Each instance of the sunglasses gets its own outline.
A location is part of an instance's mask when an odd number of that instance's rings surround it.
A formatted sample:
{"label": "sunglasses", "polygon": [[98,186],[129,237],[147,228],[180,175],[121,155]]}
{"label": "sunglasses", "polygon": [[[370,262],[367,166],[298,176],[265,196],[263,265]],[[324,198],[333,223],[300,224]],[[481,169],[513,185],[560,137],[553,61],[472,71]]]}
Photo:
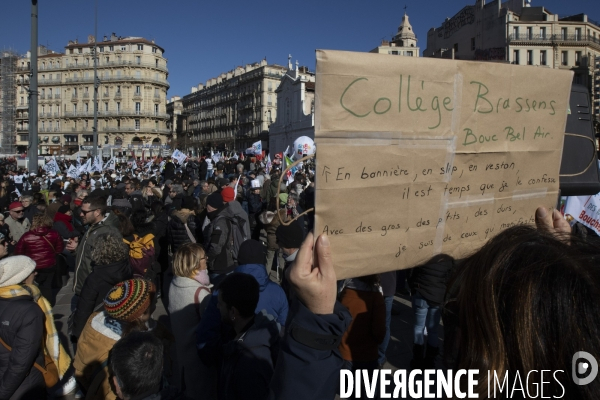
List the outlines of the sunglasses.
{"label": "sunglasses", "polygon": [[96,209],[92,209],[87,211],[81,210],[80,209],[80,214],[83,214],[85,216],[90,212],[98,210]]}
{"label": "sunglasses", "polygon": [[25,211],[23,210],[11,210],[11,212],[18,213],[22,213]]}

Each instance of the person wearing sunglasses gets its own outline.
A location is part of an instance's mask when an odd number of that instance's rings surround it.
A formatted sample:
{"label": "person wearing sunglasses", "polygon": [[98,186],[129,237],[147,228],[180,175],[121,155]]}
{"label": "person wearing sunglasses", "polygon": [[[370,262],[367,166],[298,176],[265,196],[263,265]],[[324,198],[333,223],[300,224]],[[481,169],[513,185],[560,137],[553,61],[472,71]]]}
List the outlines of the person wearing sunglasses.
{"label": "person wearing sunglasses", "polygon": [[30,224],[28,220],[24,218],[24,208],[21,202],[15,201],[10,204],[9,209],[9,217],[5,219],[5,223],[9,226],[12,237],[15,242],[18,242],[21,237],[29,230]]}

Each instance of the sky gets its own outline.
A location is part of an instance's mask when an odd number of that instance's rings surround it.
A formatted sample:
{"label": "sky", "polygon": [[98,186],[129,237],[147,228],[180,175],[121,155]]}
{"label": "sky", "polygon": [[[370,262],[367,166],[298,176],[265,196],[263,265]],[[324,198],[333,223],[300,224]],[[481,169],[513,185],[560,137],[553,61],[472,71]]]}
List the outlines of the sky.
{"label": "sky", "polygon": [[[417,1],[367,0],[305,0],[301,1],[245,0],[229,0],[225,2],[194,0],[98,0],[98,39],[115,32],[119,36],[139,36],[153,40],[164,49],[168,63],[170,88],[167,97],[189,95],[191,88],[238,66],[260,61],[266,57],[269,64],[287,65],[288,55],[292,55],[292,61],[315,71],[315,49],[328,49],[358,51],[368,51],[378,46],[382,39],[389,40],[396,33],[406,6],[406,12],[417,36],[421,54],[426,47],[427,32],[430,28],[439,27],[446,17],[451,17],[466,5],[473,5],[476,0],[421,0]],[[96,0],[39,0],[39,44],[62,53],[69,40],[87,41],[88,34],[94,34],[94,13]],[[12,49],[23,55],[30,48],[30,28],[31,0],[2,0],[0,8],[0,49]],[[585,13],[593,20],[600,21],[600,0],[532,0],[532,6],[543,6],[553,13],[563,16]]]}

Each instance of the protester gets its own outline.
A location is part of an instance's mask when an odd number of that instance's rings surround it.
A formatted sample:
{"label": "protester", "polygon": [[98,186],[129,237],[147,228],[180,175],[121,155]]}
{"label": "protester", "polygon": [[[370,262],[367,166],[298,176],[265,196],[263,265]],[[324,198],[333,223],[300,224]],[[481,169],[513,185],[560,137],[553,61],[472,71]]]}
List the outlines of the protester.
{"label": "protester", "polygon": [[28,220],[24,218],[24,209],[23,205],[19,202],[12,202],[9,207],[9,217],[5,221],[9,228],[12,236],[12,241],[18,242],[25,232],[29,231],[30,225]]}
{"label": "protester", "polygon": [[53,283],[56,272],[56,255],[61,253],[64,247],[62,239],[58,233],[52,229],[52,221],[44,214],[38,214],[33,217],[33,223],[30,230],[24,234],[18,242],[15,249],[15,255],[26,255],[30,257],[35,261],[37,274],[36,281],[43,296],[49,301],[50,305],[54,306],[56,298],[53,288]]}
{"label": "protester", "polygon": [[185,383],[185,392],[188,398],[202,400],[216,397],[210,377],[211,371],[202,364],[195,351],[189,351],[195,348],[196,336],[196,328],[200,321],[210,297],[212,287],[207,270],[206,254],[200,245],[193,243],[186,243],[179,247],[174,257],[173,266],[174,277],[170,285],[168,310],[175,340],[179,367],[179,373],[182,377],[177,381]]}

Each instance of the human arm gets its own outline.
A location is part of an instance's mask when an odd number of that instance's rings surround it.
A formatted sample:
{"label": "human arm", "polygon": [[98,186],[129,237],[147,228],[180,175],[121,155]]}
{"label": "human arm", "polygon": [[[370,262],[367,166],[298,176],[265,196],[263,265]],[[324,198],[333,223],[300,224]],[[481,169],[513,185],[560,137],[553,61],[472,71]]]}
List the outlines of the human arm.
{"label": "human arm", "polygon": [[54,231],[52,237],[53,241],[53,245],[55,253],[56,254],[61,254],[64,249],[64,244],[62,238],[58,233],[59,232]]}
{"label": "human arm", "polygon": [[563,217],[559,210],[555,209],[547,209],[542,206],[537,208],[535,215],[535,220],[537,228],[541,230],[544,230],[558,237],[564,237],[571,233],[571,227],[567,221]]}
{"label": "human arm", "polygon": [[14,255],[27,255],[26,250],[27,252],[27,245],[24,239],[26,239],[27,235],[28,234],[24,234],[17,243],[15,248]]}
{"label": "human arm", "polygon": [[86,279],[80,293],[73,318],[73,322],[71,334],[71,341],[76,342],[82,332],[89,317],[94,311],[98,294],[97,289],[90,283],[96,278],[93,271]]}

